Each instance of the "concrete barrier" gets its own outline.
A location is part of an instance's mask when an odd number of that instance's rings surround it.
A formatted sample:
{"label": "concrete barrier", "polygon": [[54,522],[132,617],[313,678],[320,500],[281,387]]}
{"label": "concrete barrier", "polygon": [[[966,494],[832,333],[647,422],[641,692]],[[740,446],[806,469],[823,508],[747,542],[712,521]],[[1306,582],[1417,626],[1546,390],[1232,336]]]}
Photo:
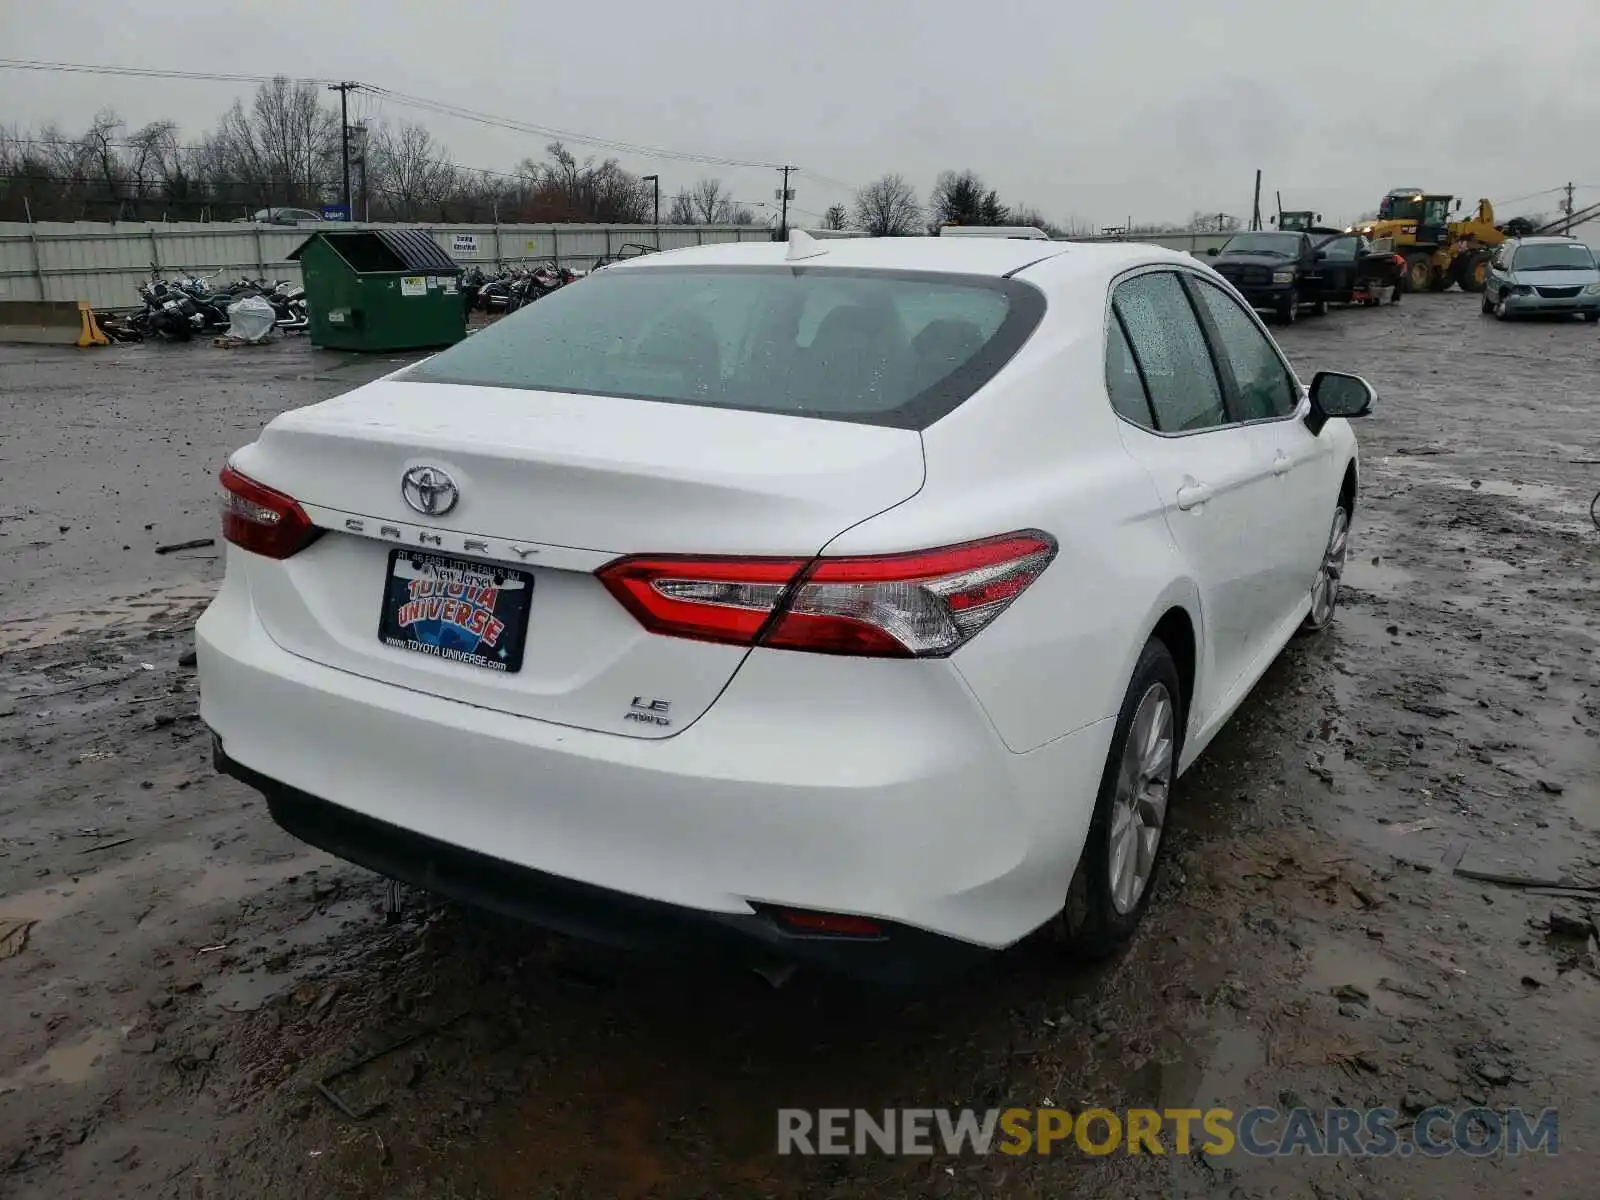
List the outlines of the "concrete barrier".
{"label": "concrete barrier", "polygon": [[110,340],[98,327],[92,307],[88,303],[80,301],[0,301],[0,342],[75,346],[108,345]]}

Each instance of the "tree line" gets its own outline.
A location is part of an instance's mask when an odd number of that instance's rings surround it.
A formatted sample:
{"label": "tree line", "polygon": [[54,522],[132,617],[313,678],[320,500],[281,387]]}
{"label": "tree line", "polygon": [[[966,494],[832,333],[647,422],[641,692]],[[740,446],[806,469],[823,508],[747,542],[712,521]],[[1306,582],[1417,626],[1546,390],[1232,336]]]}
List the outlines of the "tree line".
{"label": "tree line", "polygon": [[[37,131],[0,129],[0,220],[230,220],[273,208],[317,209],[343,199],[343,132],[338,109],[326,103],[321,87],[280,78],[261,85],[250,100],[237,99],[208,132],[186,143],[175,120],[162,120],[132,129],[109,107],[78,134],[51,123]],[[628,171],[614,158],[581,160],[560,141],[547,145],[543,159],[525,158],[509,171],[475,169],[452,163],[448,149],[419,123],[357,125],[350,141],[353,216],[376,221],[655,223],[676,224],[754,224],[757,215],[712,177],[658,198],[653,181]],[[1081,236],[1105,231],[1083,222],[1056,223],[1029,204],[1006,202],[971,169],[940,173],[925,204],[906,177],[892,172],[857,190],[851,203],[831,205],[820,221],[825,228],[861,230],[878,237],[932,233],[949,224],[1037,226],[1053,236]],[[1137,226],[1130,233],[1237,226],[1226,214],[1196,213],[1189,225]]]}

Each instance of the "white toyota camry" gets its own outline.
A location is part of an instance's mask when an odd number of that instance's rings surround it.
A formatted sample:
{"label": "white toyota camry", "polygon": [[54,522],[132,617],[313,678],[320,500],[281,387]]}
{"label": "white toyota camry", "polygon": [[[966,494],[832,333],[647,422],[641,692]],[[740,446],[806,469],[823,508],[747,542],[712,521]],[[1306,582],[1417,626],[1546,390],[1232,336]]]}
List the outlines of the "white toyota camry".
{"label": "white toyota camry", "polygon": [[197,629],[202,702],[219,767],[263,791],[274,819],[302,839],[390,876],[570,933],[635,948],[704,945],[895,981],[950,969],[1055,921],[1076,949],[1105,954],[1127,938],[1150,898],[1175,784],[1298,628],[1320,629],[1333,618],[1357,488],[1357,445],[1346,419],[1369,412],[1374,391],[1357,376],[1321,373],[1305,388],[1255,315],[1207,265],[1159,247],[986,239],[814,240],[797,233],[786,243],[709,246],[620,262],[424,361],[340,397],[278,416],[223,469],[226,579]]}

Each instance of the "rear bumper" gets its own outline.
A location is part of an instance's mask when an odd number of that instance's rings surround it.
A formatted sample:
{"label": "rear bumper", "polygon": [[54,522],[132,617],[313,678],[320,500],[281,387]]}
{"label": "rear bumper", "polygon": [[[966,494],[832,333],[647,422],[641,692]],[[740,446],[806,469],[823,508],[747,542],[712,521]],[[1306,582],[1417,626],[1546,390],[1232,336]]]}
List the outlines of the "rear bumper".
{"label": "rear bumper", "polygon": [[[197,627],[202,717],[221,742],[220,766],[266,793],[274,817],[292,834],[385,874],[583,937],[635,948],[698,942],[815,963],[882,980],[926,977],[1017,941],[1060,910],[1087,828],[1114,721],[1103,720],[1023,755],[1007,750],[964,682],[949,664],[856,660],[772,651],[754,652],[709,712],[673,738],[645,739],[573,729],[422,694],[300,659],[272,643],[256,616],[240,572],[232,571]],[[887,936],[875,941],[794,936],[766,915],[774,907],[865,916],[883,924]]]}
{"label": "rear bumper", "polygon": [[293,789],[229,759],[217,738],[214,754],[215,768],[262,792],[274,821],[300,840],[384,875],[449,898],[586,941],[649,954],[689,954],[749,965],[805,963],[868,982],[899,984],[934,980],[960,973],[994,952],[984,947],[905,926],[883,923],[881,937],[808,937],[789,932],[769,913],[730,914],[703,911],[654,901],[513,864],[401,828]]}

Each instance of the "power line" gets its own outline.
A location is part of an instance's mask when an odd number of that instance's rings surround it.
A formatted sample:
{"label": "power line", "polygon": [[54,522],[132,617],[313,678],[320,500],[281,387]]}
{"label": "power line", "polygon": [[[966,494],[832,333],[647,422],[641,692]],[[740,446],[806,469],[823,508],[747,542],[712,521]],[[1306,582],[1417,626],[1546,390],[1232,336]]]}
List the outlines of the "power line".
{"label": "power line", "polygon": [[483,125],[647,157],[694,162],[701,164],[779,170],[783,164],[718,155],[683,151],[591,135],[498,116],[379,87],[369,87],[370,91],[394,103]]}
{"label": "power line", "polygon": [[211,72],[130,67],[0,58],[0,69],[28,70],[99,75],[159,78],[199,81],[270,83],[277,78],[284,78],[293,83],[321,84],[328,81],[319,78],[265,75],[241,73]]}
{"label": "power line", "polygon": [[[644,157],[696,163],[702,165],[774,170],[801,171],[781,163],[681,150],[609,138],[508,118],[377,86],[333,81],[315,77],[274,76],[246,73],[179,70],[2,58],[0,68],[98,75],[230,82],[269,83],[280,77],[295,83],[339,86],[342,100],[349,94],[346,89],[373,96],[380,106],[385,100],[417,110],[492,127]],[[816,172],[803,172],[819,182],[853,192],[856,187]],[[519,174],[440,162],[443,166],[512,178],[522,178]]]}

